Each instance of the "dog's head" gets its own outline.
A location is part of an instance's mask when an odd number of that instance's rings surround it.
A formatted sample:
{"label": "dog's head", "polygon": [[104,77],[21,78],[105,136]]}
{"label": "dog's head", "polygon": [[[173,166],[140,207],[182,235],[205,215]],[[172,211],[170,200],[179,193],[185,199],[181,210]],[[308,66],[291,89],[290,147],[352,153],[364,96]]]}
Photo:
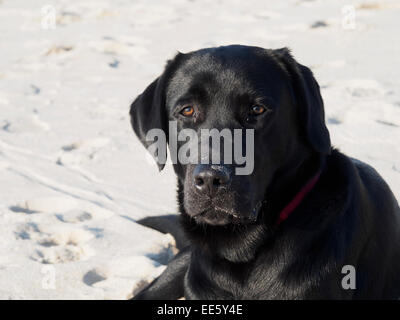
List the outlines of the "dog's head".
{"label": "dog's head", "polygon": [[[310,154],[329,154],[331,148],[329,134],[325,125],[323,104],[318,85],[309,69],[297,63],[287,49],[269,50],[256,47],[234,45],[200,50],[185,54],[179,53],[167,66],[163,74],[148,86],[144,92],[132,103],[130,111],[132,127],[140,140],[146,147],[151,147],[154,143],[148,133],[158,129],[165,133],[165,138],[158,137],[157,151],[151,150],[158,160],[161,171],[166,158],[167,140],[182,194],[180,195],[185,213],[194,219],[196,223],[214,225],[245,224],[254,222],[263,203],[268,200],[268,191],[281,172],[289,167],[296,170]],[[221,148],[215,148],[214,142],[219,133]],[[207,129],[217,134],[210,139],[207,135]]]}

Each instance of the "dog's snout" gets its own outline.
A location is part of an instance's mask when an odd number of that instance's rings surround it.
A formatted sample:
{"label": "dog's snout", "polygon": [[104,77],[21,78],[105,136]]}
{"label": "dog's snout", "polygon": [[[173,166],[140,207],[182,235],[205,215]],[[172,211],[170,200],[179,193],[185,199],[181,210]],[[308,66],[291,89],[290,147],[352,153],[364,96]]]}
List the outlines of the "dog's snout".
{"label": "dog's snout", "polygon": [[228,171],[220,167],[216,167],[208,165],[197,165],[195,169],[193,174],[194,182],[195,187],[200,191],[206,193],[210,195],[214,195],[218,190],[229,183],[230,179],[230,175]]}

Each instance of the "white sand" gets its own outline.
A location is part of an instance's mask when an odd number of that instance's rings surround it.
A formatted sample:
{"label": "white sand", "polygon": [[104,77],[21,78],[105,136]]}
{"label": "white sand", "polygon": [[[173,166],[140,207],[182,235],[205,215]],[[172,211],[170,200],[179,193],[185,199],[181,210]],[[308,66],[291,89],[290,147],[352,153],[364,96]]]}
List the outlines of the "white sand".
{"label": "white sand", "polygon": [[[145,216],[176,212],[174,175],[170,165],[160,174],[131,131],[128,113],[130,102],[161,72],[166,61],[178,50],[183,52],[203,47],[236,43],[273,48],[289,46],[298,60],[312,68],[321,86],[326,108],[326,117],[333,144],[349,155],[373,165],[388,182],[396,196],[400,200],[400,44],[398,37],[400,7],[396,1],[249,1],[182,1],[85,0],[79,1],[55,0],[0,0],[0,299],[126,299],[131,292],[159,274],[174,252],[173,241],[170,236],[160,234],[137,225],[134,220]],[[42,29],[43,6],[51,4],[56,8],[56,29]],[[342,7],[353,3],[356,8],[355,29],[344,29]]]}

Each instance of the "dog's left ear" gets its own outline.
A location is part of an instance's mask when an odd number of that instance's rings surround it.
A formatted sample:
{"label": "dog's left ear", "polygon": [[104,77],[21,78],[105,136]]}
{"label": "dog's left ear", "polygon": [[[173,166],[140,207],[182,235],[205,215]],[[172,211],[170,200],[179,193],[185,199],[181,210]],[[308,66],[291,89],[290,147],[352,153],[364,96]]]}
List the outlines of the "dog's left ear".
{"label": "dog's left ear", "polygon": [[[185,55],[178,53],[175,58],[167,62],[167,65],[162,75],[155,80],[145,89],[143,93],[138,96],[131,105],[130,110],[130,116],[132,128],[141,142],[147,148],[154,142],[146,140],[147,133],[153,129],[159,129],[163,131],[168,142],[168,116],[166,110],[166,89],[168,82],[182,57]],[[164,168],[165,164],[159,159],[166,159],[167,151],[166,143],[161,150],[158,148],[158,154],[152,154],[156,161],[160,171]]]}
{"label": "dog's left ear", "polygon": [[324,105],[320,92],[319,86],[310,69],[296,62],[286,47],[281,49],[273,50],[273,54],[284,67],[289,74],[293,88],[296,101],[299,108],[301,121],[304,125],[306,138],[314,150],[322,154],[330,154],[331,150],[331,145],[329,132],[325,124]]}

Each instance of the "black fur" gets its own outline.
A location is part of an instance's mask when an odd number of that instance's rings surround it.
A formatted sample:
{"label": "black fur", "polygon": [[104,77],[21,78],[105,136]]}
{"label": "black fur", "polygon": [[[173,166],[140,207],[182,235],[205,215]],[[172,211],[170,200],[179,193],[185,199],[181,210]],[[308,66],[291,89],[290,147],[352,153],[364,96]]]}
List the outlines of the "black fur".
{"label": "black fur", "polygon": [[[272,50],[237,45],[205,49],[177,56],[167,67],[163,75],[150,85],[131,105],[132,126],[146,147],[145,133],[153,127],[167,129],[167,120],[178,120],[178,129],[191,128],[198,130],[202,128],[253,128],[255,132],[255,164],[253,173],[248,176],[233,176],[230,185],[222,189],[211,199],[197,192],[192,183],[195,165],[173,165],[178,179],[178,198],[182,235],[174,218],[151,217],[141,222],[146,226],[174,234],[182,251],[168,266],[165,272],[134,299],[174,299],[184,296],[188,299],[395,299],[400,297],[400,210],[391,190],[375,170],[362,162],[350,158],[331,147],[329,133],[325,125],[323,103],[317,82],[308,68],[297,63],[286,49]],[[320,180],[286,221],[278,226],[276,222],[279,213],[309,179],[320,169]],[[198,115],[195,121],[177,118],[176,109],[183,100],[198,106]],[[353,265],[356,271],[356,290],[342,288],[342,268],[346,265]],[[248,120],[246,110],[252,104],[266,104],[270,112],[265,116]],[[224,165],[229,170],[233,171],[236,165]],[[249,213],[255,216],[255,220],[249,220]]]}
{"label": "black fur", "polygon": [[174,238],[176,243],[176,247],[180,250],[184,248],[188,245],[188,239],[182,231],[181,226],[179,222],[179,216],[170,214],[172,215],[158,216],[157,218],[153,217],[148,217],[141,219],[135,222],[147,227],[152,228],[162,233],[170,233]]}

